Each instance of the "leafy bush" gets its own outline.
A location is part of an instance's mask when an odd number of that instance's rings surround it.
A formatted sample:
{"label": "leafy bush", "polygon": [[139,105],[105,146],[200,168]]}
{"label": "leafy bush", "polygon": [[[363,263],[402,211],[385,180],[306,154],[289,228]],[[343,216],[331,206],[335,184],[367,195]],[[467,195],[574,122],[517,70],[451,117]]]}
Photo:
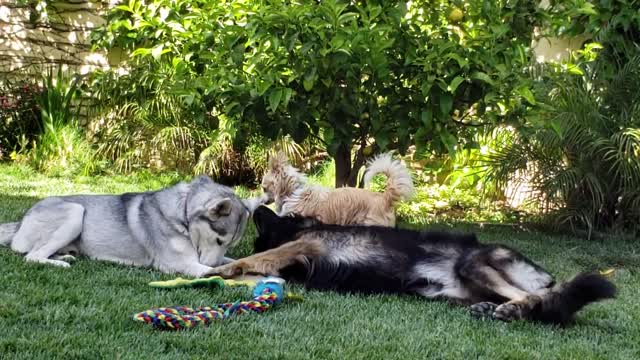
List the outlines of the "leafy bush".
{"label": "leafy bush", "polygon": [[304,148],[292,141],[290,137],[281,137],[271,141],[258,133],[247,138],[238,135],[243,126],[238,119],[203,109],[203,104],[191,99],[175,88],[178,70],[174,65],[160,62],[150,65],[152,69],[134,66],[127,74],[120,75],[113,71],[99,72],[93,75],[91,86],[96,103],[90,127],[98,147],[98,155],[112,162],[118,172],[130,172],[145,168],[160,170],[170,169],[185,173],[206,173],[225,183],[255,183],[263,173],[270,149],[277,147],[285,150],[294,161],[306,162],[308,150],[314,149],[313,142],[307,142]]}
{"label": "leafy bush", "polygon": [[567,223],[577,227],[585,227],[589,230],[604,228],[637,228],[640,221],[640,94],[637,90],[637,85],[640,81],[640,53],[628,54],[626,65],[617,65],[614,72],[610,72],[611,63],[606,57],[580,64],[580,75],[572,75],[559,71],[553,66],[548,66],[536,75],[539,82],[538,93],[542,100],[541,106],[527,124],[518,128],[518,132],[511,142],[489,155],[486,162],[491,177],[500,182],[507,182],[516,171],[529,171],[533,200],[544,209],[551,211],[558,223]]}
{"label": "leafy bush", "polygon": [[12,81],[7,79],[0,81],[0,159],[8,155],[13,151],[22,151],[24,146],[30,143],[38,134],[42,132],[42,126],[41,113],[38,104],[41,88],[37,83],[31,80],[22,80]]}
{"label": "leafy bush", "polygon": [[[604,55],[607,62],[617,63],[628,60],[627,55],[635,51],[640,41],[640,11],[636,1],[602,1],[596,2],[584,0],[556,0],[551,2],[549,13],[550,30],[557,36],[567,36],[588,35],[595,41],[605,47]],[[616,68],[612,67],[607,70],[612,71]]]}
{"label": "leafy bush", "polygon": [[61,68],[56,72],[49,70],[43,78],[43,85],[42,90],[36,98],[42,121],[43,131],[33,139],[31,147],[27,149],[22,149],[16,156],[16,160],[28,163],[37,169],[52,175],[63,175],[85,173],[90,173],[97,170],[98,164],[94,156],[94,152],[90,144],[84,136],[84,133],[77,123],[77,117],[78,77],[72,78],[63,73]]}
{"label": "leafy bush", "polygon": [[436,184],[432,183],[417,186],[415,196],[410,201],[399,203],[396,213],[399,218],[412,223],[420,224],[444,222],[477,221],[498,223],[503,222],[519,222],[524,215],[522,211],[511,208],[501,201],[488,201],[481,189],[464,187],[450,184]]}

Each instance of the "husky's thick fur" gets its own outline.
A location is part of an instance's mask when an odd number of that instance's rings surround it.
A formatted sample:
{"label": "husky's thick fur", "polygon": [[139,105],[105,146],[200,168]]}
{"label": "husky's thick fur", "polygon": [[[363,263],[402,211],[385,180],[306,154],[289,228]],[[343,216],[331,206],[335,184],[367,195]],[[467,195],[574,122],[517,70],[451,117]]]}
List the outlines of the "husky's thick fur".
{"label": "husky's thick fur", "polygon": [[201,176],[188,183],[180,183],[164,190],[141,193],[128,193],[120,195],[81,195],[48,197],[38,202],[27,212],[21,222],[0,224],[0,244],[10,246],[15,252],[26,253],[25,260],[68,267],[73,253],[86,255],[92,258],[139,266],[151,266],[163,272],[179,272],[197,277],[206,275],[215,266],[231,260],[224,258],[225,251],[236,244],[242,237],[251,212],[261,203],[261,199],[240,200],[230,188],[214,183],[209,177]]}
{"label": "husky's thick fur", "polygon": [[318,224],[315,220],[298,217],[279,217],[266,207],[259,207],[253,215],[259,235],[255,244],[256,254],[216,268],[213,273],[228,277],[244,273],[282,276],[287,280],[300,282],[311,288],[350,292],[377,293],[412,293],[428,298],[443,299],[469,306],[472,314],[506,321],[525,319],[563,325],[569,322],[575,313],[589,303],[615,297],[616,287],[599,274],[583,273],[562,284],[555,284],[552,275],[516,251],[505,246],[480,244],[474,234],[461,234],[442,232],[422,232],[375,226],[342,226]]}
{"label": "husky's thick fur", "polygon": [[398,160],[394,160],[390,154],[382,154],[369,163],[365,176],[365,185],[368,186],[371,179],[377,174],[384,174],[387,178],[386,190],[382,193],[378,193],[363,189],[346,187],[331,189],[319,186],[307,185],[305,176],[289,164],[286,157],[283,153],[279,153],[270,159],[267,172],[263,178],[262,187],[264,191],[275,204],[280,215],[293,214],[315,218],[324,223],[345,225],[350,224],[390,226],[395,226],[395,217],[394,206],[399,200],[408,199],[413,193],[414,188],[411,176],[407,168]]}

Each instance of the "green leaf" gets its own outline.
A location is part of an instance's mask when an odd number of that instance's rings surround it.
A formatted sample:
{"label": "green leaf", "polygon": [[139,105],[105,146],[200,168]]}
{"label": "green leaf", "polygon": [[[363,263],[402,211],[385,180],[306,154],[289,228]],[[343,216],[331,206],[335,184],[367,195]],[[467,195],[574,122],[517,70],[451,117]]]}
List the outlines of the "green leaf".
{"label": "green leaf", "polygon": [[464,79],[462,76],[456,76],[451,82],[448,87],[448,91],[452,93],[453,94],[461,83],[465,80]]}
{"label": "green leaf", "polygon": [[348,50],[344,48],[340,48],[335,50],[336,53],[342,53],[348,56],[351,56],[351,52]]}
{"label": "green leaf", "polygon": [[280,103],[281,99],[283,95],[283,90],[281,89],[276,89],[272,90],[269,96],[269,104],[271,111],[275,112],[277,109]]}
{"label": "green leaf", "polygon": [[285,88],[283,91],[284,98],[282,101],[282,106],[286,108],[287,107],[293,92],[294,91],[290,88]]}
{"label": "green leaf", "polygon": [[164,44],[160,44],[151,49],[151,54],[154,59],[158,60],[163,53],[164,48]]}
{"label": "green leaf", "polygon": [[357,19],[357,14],[350,12],[348,13],[344,13],[339,16],[338,21],[341,25],[342,24],[353,21]]}
{"label": "green leaf", "polygon": [[316,79],[316,67],[312,67],[308,69],[305,72],[303,80],[303,84],[304,90],[308,92],[312,90]]}
{"label": "green leaf", "polygon": [[564,138],[563,133],[563,129],[561,125],[558,120],[554,119],[550,121],[549,122],[549,123],[551,127],[561,140],[562,139]]}
{"label": "green leaf", "polygon": [[422,95],[426,97],[429,96],[431,88],[433,84],[431,83],[432,82],[424,81],[421,86],[421,89]]}
{"label": "green leaf", "polygon": [[224,107],[224,113],[228,115],[229,115],[234,108],[240,105],[239,102],[235,101],[233,101]]}
{"label": "green leaf", "polygon": [[451,59],[455,60],[460,68],[464,68],[468,63],[468,60],[467,60],[463,58],[459,55],[455,53],[450,53],[446,55],[443,57],[447,59]]}
{"label": "green leaf", "polygon": [[472,79],[481,81],[493,86],[494,85],[495,85],[493,81],[489,75],[483,72],[476,71],[469,77]]}
{"label": "green leaf", "polygon": [[188,95],[184,95],[183,98],[184,103],[188,106],[191,106],[193,103],[195,99],[195,98],[193,94],[186,94]]}
{"label": "green leaf", "polygon": [[444,130],[439,134],[440,140],[441,138],[442,143],[447,149],[451,158],[454,158],[455,156],[456,151],[455,146],[457,142],[456,138],[446,130]]}
{"label": "green leaf", "polygon": [[582,76],[584,73],[577,65],[573,64],[568,64],[567,67],[567,71],[569,74],[578,75]]}
{"label": "green leaf", "polygon": [[262,80],[257,82],[256,89],[257,90],[259,95],[261,96],[265,94],[271,87],[273,84],[273,82],[271,81]]}
{"label": "green leaf", "polygon": [[303,86],[305,90],[306,91],[310,91],[313,89],[314,83],[313,79],[310,79],[305,77],[303,80]]}
{"label": "green leaf", "polygon": [[588,2],[584,2],[581,7],[577,9],[577,11],[579,14],[590,15],[598,15],[598,12],[594,9],[594,5]]}
{"label": "green leaf", "polygon": [[152,50],[153,49],[143,48],[139,48],[135,50],[131,53],[132,58],[133,57],[138,56],[145,56],[151,54]]}
{"label": "green leaf", "polygon": [[536,103],[534,95],[531,90],[528,87],[524,86],[519,88],[516,91],[519,95],[526,99],[531,105],[535,105]]}
{"label": "green leaf", "polygon": [[344,38],[340,36],[337,36],[333,38],[332,39],[330,42],[331,47],[334,49],[338,49],[342,47],[345,42],[345,40]]}
{"label": "green leaf", "polygon": [[114,8],[116,9],[131,13],[135,12],[128,6],[126,5],[118,5]]}
{"label": "green leaf", "polygon": [[452,108],[453,100],[452,96],[449,94],[443,93],[445,94],[441,94],[440,99],[440,109],[443,116],[448,116]]}
{"label": "green leaf", "polygon": [[389,145],[390,141],[388,137],[388,134],[384,133],[378,133],[380,134],[376,134],[374,138],[376,143],[382,150],[386,150],[388,145]]}
{"label": "green leaf", "polygon": [[428,109],[421,112],[421,120],[423,125],[426,130],[430,130],[432,128],[433,122],[433,114],[431,109]]}
{"label": "green leaf", "polygon": [[330,144],[334,142],[334,131],[332,127],[322,124],[324,125],[320,125],[320,126],[322,130],[322,137],[325,143]]}

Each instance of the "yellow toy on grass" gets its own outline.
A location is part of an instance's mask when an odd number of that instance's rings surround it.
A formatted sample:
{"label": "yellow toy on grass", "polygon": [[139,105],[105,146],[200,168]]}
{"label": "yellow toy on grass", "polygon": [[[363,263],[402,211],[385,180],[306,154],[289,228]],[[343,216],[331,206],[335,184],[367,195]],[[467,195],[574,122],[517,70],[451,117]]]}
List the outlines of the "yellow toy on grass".
{"label": "yellow toy on grass", "polygon": [[214,276],[208,278],[186,279],[179,277],[173,280],[149,282],[149,286],[156,288],[163,288],[168,289],[186,287],[206,287],[219,288],[241,286],[254,287],[258,281],[252,280],[244,280],[224,279],[218,276]]}

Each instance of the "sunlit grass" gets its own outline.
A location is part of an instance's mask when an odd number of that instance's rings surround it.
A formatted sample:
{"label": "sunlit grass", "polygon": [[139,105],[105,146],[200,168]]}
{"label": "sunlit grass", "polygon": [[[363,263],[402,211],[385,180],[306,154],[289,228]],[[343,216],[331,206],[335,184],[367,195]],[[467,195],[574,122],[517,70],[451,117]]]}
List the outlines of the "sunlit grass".
{"label": "sunlit grass", "polygon": [[[199,289],[159,290],[146,286],[149,281],[176,277],[148,269],[128,267],[82,258],[67,269],[29,263],[6,248],[0,248],[0,271],[2,278],[0,289],[0,359],[102,358],[115,359],[161,359],[190,358],[213,359],[319,358],[324,359],[530,359],[635,359],[640,352],[640,249],[637,244],[613,239],[603,242],[587,242],[572,238],[506,230],[479,230],[482,241],[504,243],[519,249],[562,279],[579,271],[612,267],[616,269],[613,279],[620,288],[618,300],[595,305],[580,313],[576,324],[566,330],[522,322],[510,324],[473,320],[463,309],[414,297],[342,295],[292,289],[303,294],[306,300],[299,303],[285,303],[262,315],[245,315],[214,324],[207,328],[178,332],[157,331],[130,320],[133,313],[153,307],[176,305],[198,306],[249,298],[247,289],[227,289],[220,291]],[[173,184],[182,178],[176,175],[139,174],[132,176],[78,178],[73,180],[45,177],[23,167],[0,165],[0,222],[17,221],[35,201],[47,195],[77,193],[109,193],[150,190]],[[255,230],[251,226],[242,244],[230,254],[237,257],[249,254]],[[249,190],[243,189],[238,193],[249,196]],[[405,222],[402,227],[419,227]]]}

